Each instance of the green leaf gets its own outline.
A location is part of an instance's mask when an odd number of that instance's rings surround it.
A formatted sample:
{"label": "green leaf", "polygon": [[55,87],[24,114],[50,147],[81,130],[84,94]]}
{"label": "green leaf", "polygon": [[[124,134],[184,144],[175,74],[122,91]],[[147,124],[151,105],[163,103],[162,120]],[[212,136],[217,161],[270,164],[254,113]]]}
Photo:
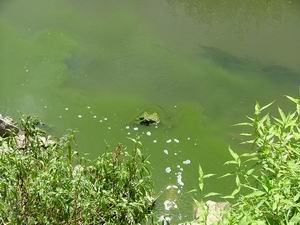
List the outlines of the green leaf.
{"label": "green leaf", "polygon": [[236,153],[229,147],[229,151],[234,160],[237,161],[239,158],[238,154]]}
{"label": "green leaf", "polygon": [[206,198],[214,196],[219,196],[220,194],[221,193],[211,192],[207,194],[203,197]]}
{"label": "green leaf", "polygon": [[203,176],[203,178],[207,178],[217,175],[215,174],[207,174]]}
{"label": "green leaf", "polygon": [[259,110],[262,111],[266,109],[271,106],[274,102],[274,101],[264,106]]}

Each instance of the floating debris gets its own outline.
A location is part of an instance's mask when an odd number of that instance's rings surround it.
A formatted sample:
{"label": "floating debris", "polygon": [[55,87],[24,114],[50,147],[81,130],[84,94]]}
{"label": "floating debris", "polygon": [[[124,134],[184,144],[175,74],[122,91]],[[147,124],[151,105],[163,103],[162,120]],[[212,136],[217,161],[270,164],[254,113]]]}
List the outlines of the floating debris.
{"label": "floating debris", "polygon": [[179,140],[175,138],[174,141],[175,143],[179,143],[180,141]]}
{"label": "floating debris", "polygon": [[167,143],[171,143],[172,141],[173,140],[169,139],[165,142]]}
{"label": "floating debris", "polygon": [[170,200],[166,200],[165,202],[164,200],[164,204],[165,210],[167,210],[168,211],[172,209],[177,209],[178,207],[176,203],[174,202],[176,201]]}
{"label": "floating debris", "polygon": [[82,118],[82,115],[79,115],[76,117],[81,118]]}
{"label": "floating debris", "polygon": [[157,143],[157,140],[153,140],[153,143]]}
{"label": "floating debris", "polygon": [[130,129],[130,126],[127,126],[124,128],[129,129]]}
{"label": "floating debris", "polygon": [[152,133],[149,131],[147,132],[146,133],[147,136],[151,136]]}
{"label": "floating debris", "polygon": [[184,186],[184,183],[182,181],[182,172],[178,172],[177,179],[177,181],[178,185],[183,186]]}
{"label": "floating debris", "polygon": [[169,154],[167,149],[164,149],[163,151],[167,156]]}
{"label": "floating debris", "polygon": [[143,112],[145,113],[143,113],[139,116],[136,119],[136,123],[140,124],[141,125],[149,126],[153,124],[156,125],[158,125],[160,123],[160,119],[158,113],[154,112],[154,113]]}
{"label": "floating debris", "polygon": [[134,127],[133,129],[134,131],[138,131],[139,128],[138,127]]}
{"label": "floating debris", "polygon": [[172,171],[170,167],[167,167],[165,170],[166,173],[171,173],[171,171]]}
{"label": "floating debris", "polygon": [[183,161],[183,164],[187,165],[191,164],[191,160],[187,160]]}

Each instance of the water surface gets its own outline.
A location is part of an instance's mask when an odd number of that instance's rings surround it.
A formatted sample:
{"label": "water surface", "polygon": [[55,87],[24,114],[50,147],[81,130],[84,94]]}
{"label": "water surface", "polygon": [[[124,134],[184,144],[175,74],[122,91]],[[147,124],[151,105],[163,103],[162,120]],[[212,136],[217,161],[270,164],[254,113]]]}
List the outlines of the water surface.
{"label": "water surface", "polygon": [[[0,113],[16,116],[20,113],[36,114],[49,125],[48,130],[57,135],[65,133],[70,129],[78,130],[78,148],[81,153],[89,153],[91,159],[102,153],[108,144],[112,149],[117,143],[125,143],[129,149],[134,145],[126,138],[141,136],[145,154],[149,154],[157,192],[160,196],[158,205],[162,214],[175,214],[174,221],[192,214],[192,194],[186,193],[197,186],[197,168],[200,162],[206,172],[224,173],[223,163],[228,157],[227,148],[229,144],[241,151],[246,147],[238,146],[238,130],[230,125],[244,120],[245,116],[251,114],[255,100],[266,103],[275,99],[277,104],[286,105],[283,95],[297,95],[300,78],[300,10],[300,1],[275,0],[271,1],[245,0],[222,1],[204,0],[153,0],[149,1],[125,0],[91,0],[87,1],[71,0],[0,0]],[[163,119],[160,127],[139,127],[131,122],[143,111],[158,111]],[[210,181],[207,186],[208,190],[226,194],[232,190],[228,182]],[[168,199],[175,199],[179,209],[165,210],[163,202]],[[180,191],[171,189],[165,190],[170,185],[177,185]],[[182,176],[182,184],[178,176]]]}

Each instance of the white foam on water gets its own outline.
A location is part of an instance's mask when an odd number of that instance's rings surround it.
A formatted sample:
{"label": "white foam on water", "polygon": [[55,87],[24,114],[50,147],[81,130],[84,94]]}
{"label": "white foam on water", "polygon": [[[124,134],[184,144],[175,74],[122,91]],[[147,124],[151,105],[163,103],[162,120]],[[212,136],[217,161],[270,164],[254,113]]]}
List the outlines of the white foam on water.
{"label": "white foam on water", "polygon": [[191,164],[191,160],[188,159],[188,160],[183,161],[183,164],[187,165]]}
{"label": "white foam on water", "polygon": [[180,186],[184,186],[184,184],[182,180],[182,172],[178,172],[177,177],[177,184]]}
{"label": "white foam on water", "polygon": [[165,172],[167,173],[171,173],[171,171],[172,171],[170,167],[166,167],[168,168],[165,168]]}
{"label": "white foam on water", "polygon": [[171,143],[172,141],[173,140],[169,139],[165,142],[167,143]]}

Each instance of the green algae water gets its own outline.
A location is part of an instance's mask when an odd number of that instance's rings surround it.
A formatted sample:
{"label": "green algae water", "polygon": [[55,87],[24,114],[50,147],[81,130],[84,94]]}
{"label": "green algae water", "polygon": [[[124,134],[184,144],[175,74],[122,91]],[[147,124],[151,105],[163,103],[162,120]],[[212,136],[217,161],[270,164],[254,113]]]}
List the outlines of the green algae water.
{"label": "green algae water", "polygon": [[[159,215],[170,216],[175,223],[191,218],[193,213],[193,198],[198,196],[187,192],[197,187],[199,162],[207,173],[215,172],[222,176],[225,170],[223,164],[228,158],[228,145],[241,151],[246,147],[237,145],[241,140],[238,135],[239,130],[231,125],[245,120],[245,115],[251,115],[256,99],[264,104],[277,99],[276,103],[285,106],[283,95],[297,96],[300,82],[300,2],[277,0],[268,1],[248,0],[217,1],[211,0],[153,0],[149,1],[127,0],[90,0],[86,1],[74,0],[0,0],[0,113],[17,116],[21,113],[38,115],[47,125],[46,130],[59,136],[71,129],[77,131],[77,148],[82,154],[86,153],[93,158],[121,142],[131,148],[133,144],[128,138],[140,137],[144,147],[144,154],[149,155],[157,194]],[[135,117],[145,111],[160,113],[162,123],[158,126],[142,127],[134,123]],[[211,180],[207,185],[207,190],[227,194],[231,192],[230,181]]]}

